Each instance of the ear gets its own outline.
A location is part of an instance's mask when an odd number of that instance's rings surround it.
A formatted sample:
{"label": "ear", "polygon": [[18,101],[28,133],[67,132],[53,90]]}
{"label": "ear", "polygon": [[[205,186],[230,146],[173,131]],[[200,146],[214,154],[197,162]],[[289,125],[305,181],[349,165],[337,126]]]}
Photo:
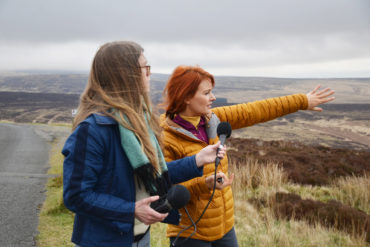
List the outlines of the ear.
{"label": "ear", "polygon": [[188,98],[187,97],[184,101],[185,104],[189,105],[190,103],[190,99]]}

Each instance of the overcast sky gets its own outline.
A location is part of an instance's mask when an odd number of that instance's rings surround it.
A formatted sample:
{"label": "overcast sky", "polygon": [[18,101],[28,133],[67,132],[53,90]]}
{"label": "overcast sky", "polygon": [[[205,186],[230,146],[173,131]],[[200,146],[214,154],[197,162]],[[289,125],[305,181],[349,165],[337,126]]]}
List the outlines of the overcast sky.
{"label": "overcast sky", "polygon": [[113,40],[133,40],[142,45],[153,72],[162,73],[170,73],[179,64],[200,65],[211,73],[217,75],[290,77],[370,77],[370,0],[181,0],[11,0],[0,0],[0,71],[25,70],[59,70],[88,71],[93,57],[100,45]]}

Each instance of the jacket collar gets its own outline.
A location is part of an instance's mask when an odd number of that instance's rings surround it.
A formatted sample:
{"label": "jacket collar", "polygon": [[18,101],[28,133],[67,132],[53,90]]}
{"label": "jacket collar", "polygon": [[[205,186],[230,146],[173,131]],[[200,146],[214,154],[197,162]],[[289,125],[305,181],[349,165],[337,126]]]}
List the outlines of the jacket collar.
{"label": "jacket collar", "polygon": [[104,125],[116,125],[117,123],[117,121],[111,117],[109,116],[102,115],[94,113],[93,116],[97,124]]}
{"label": "jacket collar", "polygon": [[[179,132],[188,137],[194,139],[199,140],[198,138],[193,135],[190,131],[186,130],[182,127],[173,121],[168,117],[166,117],[164,113],[160,117],[161,127],[166,130],[170,130]],[[212,112],[211,114],[204,116],[206,121],[206,126],[205,126],[209,141],[211,139],[217,138],[217,127],[220,122],[219,118]]]}

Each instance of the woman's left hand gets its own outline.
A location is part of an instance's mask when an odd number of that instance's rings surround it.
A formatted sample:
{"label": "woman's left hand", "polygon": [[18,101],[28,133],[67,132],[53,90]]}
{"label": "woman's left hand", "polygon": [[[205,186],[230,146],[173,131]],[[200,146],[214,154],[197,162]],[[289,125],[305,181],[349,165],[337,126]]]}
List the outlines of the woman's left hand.
{"label": "woman's left hand", "polygon": [[[216,157],[220,158],[221,160],[226,154],[226,145],[225,145],[221,147],[221,143],[219,140],[217,143],[213,145],[209,145],[201,150],[199,151],[201,152],[197,153],[195,157],[197,166],[200,167],[206,164],[215,162]],[[220,148],[218,152],[218,154],[217,151],[218,148]],[[216,154],[217,152],[217,156],[216,155]]]}
{"label": "woman's left hand", "polygon": [[306,94],[306,95],[308,99],[308,106],[307,110],[317,111],[321,112],[322,110],[322,108],[318,107],[317,106],[321,104],[329,102],[335,99],[335,97],[328,97],[334,94],[334,91],[329,88],[328,88],[318,91],[319,90],[321,86],[319,84],[317,87],[310,92]]}
{"label": "woman's left hand", "polygon": [[150,207],[150,204],[155,201],[159,199],[159,196],[152,196],[140,200],[135,202],[135,209],[134,214],[137,219],[147,225],[154,224],[154,223],[163,221],[168,215],[168,213],[163,214],[156,211]]}
{"label": "woman's left hand", "polygon": [[[218,172],[216,175],[217,182],[216,183],[216,189],[221,190],[226,187],[231,185],[233,181],[234,177],[234,174],[232,173],[229,178],[222,172]],[[207,186],[210,190],[212,190],[214,185],[214,175],[211,175],[205,178],[205,182]]]}

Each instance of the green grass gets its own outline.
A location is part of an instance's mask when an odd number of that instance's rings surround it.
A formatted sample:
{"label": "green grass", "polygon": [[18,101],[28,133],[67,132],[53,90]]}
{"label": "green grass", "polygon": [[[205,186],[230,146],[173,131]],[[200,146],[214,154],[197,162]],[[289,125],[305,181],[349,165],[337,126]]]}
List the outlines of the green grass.
{"label": "green grass", "polygon": [[157,223],[152,225],[151,226],[151,247],[165,247],[169,246],[169,240],[170,239],[166,238],[166,234],[167,224]]}
{"label": "green grass", "polygon": [[[240,247],[309,247],[320,246],[364,247],[369,246],[364,237],[353,236],[344,232],[324,227],[319,224],[310,225],[303,221],[287,220],[279,220],[274,217],[269,207],[257,207],[248,202],[253,198],[262,199],[268,204],[271,197],[278,191],[296,193],[306,200],[308,198],[325,202],[332,199],[339,200],[344,203],[362,210],[369,214],[369,204],[370,192],[369,188],[370,178],[366,177],[351,177],[338,180],[327,186],[303,186],[287,182],[282,170],[276,165],[268,167],[260,165],[257,160],[240,166],[240,170],[235,170],[234,166],[230,165],[231,172],[236,174],[233,187],[235,206],[235,227]],[[73,214],[65,208],[62,198],[62,181],[63,157],[60,152],[63,144],[56,138],[51,147],[49,175],[55,173],[56,177],[50,178],[47,184],[47,196],[41,211],[38,229],[40,233],[37,238],[37,246],[41,247],[56,246],[75,246],[70,242],[73,225]],[[169,241],[166,237],[166,224],[157,223],[151,226],[151,246],[156,247],[169,246]]]}
{"label": "green grass", "polygon": [[57,139],[51,143],[50,159],[49,162],[50,168],[47,174],[53,174],[57,176],[49,179],[46,186],[47,190],[46,199],[42,207],[40,215],[38,228],[39,234],[37,237],[37,246],[44,247],[57,247],[74,246],[74,244],[70,241],[72,232],[74,215],[64,206],[62,197],[63,189],[62,173],[63,169],[63,156],[60,152],[63,144]]}

